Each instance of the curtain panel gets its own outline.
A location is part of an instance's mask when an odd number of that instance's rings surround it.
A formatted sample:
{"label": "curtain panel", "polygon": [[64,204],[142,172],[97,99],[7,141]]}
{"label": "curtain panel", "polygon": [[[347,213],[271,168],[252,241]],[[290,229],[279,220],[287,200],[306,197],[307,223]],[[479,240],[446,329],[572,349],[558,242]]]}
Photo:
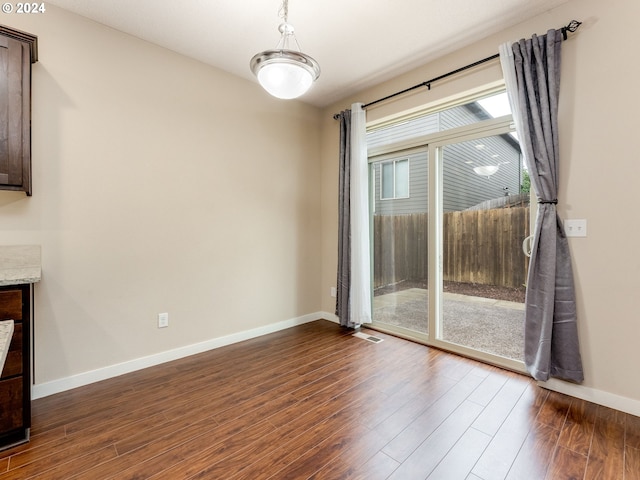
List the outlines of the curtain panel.
{"label": "curtain panel", "polygon": [[561,31],[549,30],[546,35],[532,37],[500,48],[500,55],[517,131],[523,151],[525,163],[538,199],[538,208],[528,275],[525,305],[525,365],[532,377],[543,382],[553,377],[576,382],[583,382],[583,371],[578,339],[575,291],[569,247],[557,210],[559,157],[558,106],[562,37]]}
{"label": "curtain panel", "polygon": [[338,264],[336,302],[336,314],[344,327],[357,328],[365,323],[371,323],[371,290],[368,173],[368,165],[366,145],[366,116],[361,103],[351,105],[351,109],[340,112],[339,184],[339,203]]}
{"label": "curtain panel", "polygon": [[350,223],[350,162],[351,154],[350,150],[351,122],[351,110],[346,110],[339,113],[340,132],[339,147],[339,191],[338,216],[339,220],[338,231],[338,258],[336,300],[336,309],[335,313],[343,326],[349,326],[350,312],[349,304],[350,274],[350,252],[351,248]]}

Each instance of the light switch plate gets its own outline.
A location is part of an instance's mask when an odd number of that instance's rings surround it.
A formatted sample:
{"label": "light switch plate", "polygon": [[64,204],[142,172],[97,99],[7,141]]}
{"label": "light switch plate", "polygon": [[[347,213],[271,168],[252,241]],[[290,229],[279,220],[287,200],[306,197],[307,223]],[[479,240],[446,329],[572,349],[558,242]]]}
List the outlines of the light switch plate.
{"label": "light switch plate", "polygon": [[168,327],[169,323],[169,314],[167,313],[159,313],[158,316],[158,328],[164,328]]}
{"label": "light switch plate", "polygon": [[587,219],[564,219],[564,227],[565,233],[567,237],[587,237]]}

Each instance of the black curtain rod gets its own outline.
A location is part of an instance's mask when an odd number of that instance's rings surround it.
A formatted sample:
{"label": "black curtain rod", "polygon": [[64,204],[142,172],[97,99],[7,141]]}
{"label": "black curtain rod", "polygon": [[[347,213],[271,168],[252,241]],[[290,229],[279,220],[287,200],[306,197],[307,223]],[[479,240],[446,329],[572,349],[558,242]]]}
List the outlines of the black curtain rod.
{"label": "black curtain rod", "polygon": [[[373,105],[422,87],[426,87],[429,91],[431,88],[431,84],[435,82],[485,63],[500,57],[498,53],[493,55],[447,73],[413,86],[368,103],[363,105],[363,109]],[[582,23],[576,20],[572,20],[569,24],[560,29],[564,40],[566,40],[569,32],[574,33]],[[337,120],[341,114],[334,114],[333,118]]]}

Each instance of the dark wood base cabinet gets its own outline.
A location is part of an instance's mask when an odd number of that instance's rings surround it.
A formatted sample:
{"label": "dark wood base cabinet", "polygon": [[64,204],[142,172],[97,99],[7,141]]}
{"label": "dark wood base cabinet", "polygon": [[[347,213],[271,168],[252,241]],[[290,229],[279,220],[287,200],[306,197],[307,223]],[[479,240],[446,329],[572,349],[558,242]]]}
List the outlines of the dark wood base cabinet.
{"label": "dark wood base cabinet", "polygon": [[6,286],[0,287],[0,320],[14,320],[14,331],[5,363],[0,379],[0,450],[28,441],[31,417],[31,402],[30,395],[31,391],[30,370],[30,339],[32,284]]}

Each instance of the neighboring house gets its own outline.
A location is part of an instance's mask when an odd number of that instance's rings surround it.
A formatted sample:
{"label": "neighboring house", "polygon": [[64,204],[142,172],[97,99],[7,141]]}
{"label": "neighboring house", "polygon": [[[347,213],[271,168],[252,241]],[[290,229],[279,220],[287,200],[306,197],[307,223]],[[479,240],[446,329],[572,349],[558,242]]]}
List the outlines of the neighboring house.
{"label": "neighboring house", "polygon": [[[455,211],[464,210],[487,200],[511,194],[518,194],[520,190],[522,171],[521,149],[513,136],[506,134],[468,142],[445,146],[443,174],[443,211]],[[428,185],[428,160],[426,151],[403,154],[374,163],[374,214],[381,215],[419,213],[427,213]],[[370,148],[475,123],[492,117],[478,103],[473,103],[413,119],[408,122],[367,133],[367,143]],[[498,170],[491,174],[476,173],[474,167],[498,166]]]}

